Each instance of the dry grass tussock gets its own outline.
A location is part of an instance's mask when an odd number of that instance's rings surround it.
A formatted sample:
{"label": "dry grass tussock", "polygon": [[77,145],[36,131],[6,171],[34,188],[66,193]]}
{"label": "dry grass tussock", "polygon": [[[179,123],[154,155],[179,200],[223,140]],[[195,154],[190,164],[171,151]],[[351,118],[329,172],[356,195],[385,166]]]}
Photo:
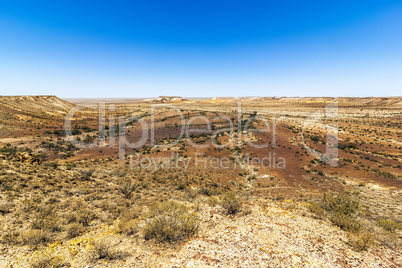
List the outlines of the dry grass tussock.
{"label": "dry grass tussock", "polygon": [[158,203],[151,207],[147,215],[148,219],[142,231],[145,239],[148,240],[152,239],[158,242],[167,242],[171,243],[180,241],[190,237],[196,235],[199,229],[199,217],[194,213],[190,213],[188,207],[177,202],[170,201],[165,203]]}
{"label": "dry grass tussock", "polygon": [[377,226],[382,227],[382,230],[378,228],[370,221],[362,217],[363,213],[359,213],[359,202],[356,200],[346,195],[334,196],[324,195],[322,199],[318,201],[309,203],[308,208],[313,214],[316,217],[320,219],[327,219],[343,230],[349,233],[349,244],[357,251],[361,251],[366,250],[372,246],[375,240],[377,240],[383,244],[391,248],[395,248],[399,246],[397,237],[393,232],[400,227],[397,223],[391,220],[381,220],[377,222]]}

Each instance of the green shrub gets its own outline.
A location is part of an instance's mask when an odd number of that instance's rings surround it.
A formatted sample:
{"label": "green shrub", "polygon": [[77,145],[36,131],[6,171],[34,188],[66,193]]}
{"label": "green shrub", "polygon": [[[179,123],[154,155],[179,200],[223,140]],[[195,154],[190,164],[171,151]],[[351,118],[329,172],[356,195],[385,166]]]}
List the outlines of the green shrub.
{"label": "green shrub", "polygon": [[143,229],[144,238],[147,240],[153,239],[159,242],[166,242],[170,243],[180,241],[195,235],[199,229],[199,217],[193,214],[189,213],[187,207],[176,202],[171,201],[166,203],[159,203],[152,207],[148,216],[149,217]]}
{"label": "green shrub", "polygon": [[310,211],[314,213],[318,218],[323,219],[327,217],[330,219],[333,224],[348,232],[356,233],[360,231],[362,226],[360,222],[353,217],[359,206],[358,202],[345,195],[341,196],[330,196],[324,195],[323,199],[318,202],[314,202],[310,203],[308,207]]}
{"label": "green shrub", "polygon": [[395,221],[389,219],[385,219],[383,220],[379,220],[377,223],[377,225],[390,232],[395,232],[395,230],[400,229],[402,228],[401,224],[395,222]]}
{"label": "green shrub", "polygon": [[325,209],[322,208],[319,204],[315,202],[312,202],[308,204],[308,207],[309,211],[316,215],[316,217],[320,219],[324,219],[325,218],[327,214]]}
{"label": "green shrub", "polygon": [[361,224],[356,220],[351,217],[341,213],[334,213],[331,217],[330,219],[333,224],[339,227],[344,230],[349,232],[356,233],[361,229]]}
{"label": "green shrub", "polygon": [[330,196],[324,195],[323,199],[321,202],[321,207],[325,209],[326,211],[336,213],[340,213],[346,215],[350,215],[356,212],[359,206],[358,202],[345,195],[339,196]]}

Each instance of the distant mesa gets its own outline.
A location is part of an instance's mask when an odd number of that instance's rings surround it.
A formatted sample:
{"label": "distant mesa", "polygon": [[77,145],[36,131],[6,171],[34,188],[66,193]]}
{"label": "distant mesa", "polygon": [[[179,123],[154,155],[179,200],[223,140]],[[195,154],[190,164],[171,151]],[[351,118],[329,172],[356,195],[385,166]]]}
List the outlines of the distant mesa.
{"label": "distant mesa", "polygon": [[184,98],[180,96],[159,96],[158,98],[150,99],[145,100],[151,103],[174,103],[189,102],[189,100]]}

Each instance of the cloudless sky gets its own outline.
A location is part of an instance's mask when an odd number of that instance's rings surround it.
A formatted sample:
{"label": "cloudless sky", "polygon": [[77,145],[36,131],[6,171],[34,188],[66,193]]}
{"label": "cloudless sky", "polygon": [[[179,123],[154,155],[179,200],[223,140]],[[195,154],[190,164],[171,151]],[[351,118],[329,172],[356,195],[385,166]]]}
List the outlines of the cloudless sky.
{"label": "cloudless sky", "polygon": [[161,95],[179,95],[187,97],[224,96],[402,96],[402,1],[377,0],[297,1],[211,1],[207,0],[131,1],[56,1],[26,1],[0,1],[0,95],[33,95],[50,94],[66,98],[79,97],[155,97]]}

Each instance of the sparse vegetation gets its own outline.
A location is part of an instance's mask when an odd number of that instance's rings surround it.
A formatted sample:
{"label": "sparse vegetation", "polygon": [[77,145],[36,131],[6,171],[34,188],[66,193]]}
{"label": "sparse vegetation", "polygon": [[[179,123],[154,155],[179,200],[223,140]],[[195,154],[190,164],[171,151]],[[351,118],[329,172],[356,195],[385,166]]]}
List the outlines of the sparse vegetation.
{"label": "sparse vegetation", "polygon": [[66,262],[65,262],[63,258],[51,252],[41,252],[35,256],[31,265],[31,268],[58,268],[65,267]]}
{"label": "sparse vegetation", "polygon": [[91,258],[94,260],[111,260],[122,257],[123,253],[115,249],[116,243],[113,239],[108,237],[104,237],[104,238],[99,239],[92,242],[92,251]]}
{"label": "sparse vegetation", "polygon": [[221,204],[227,214],[233,215],[241,211],[242,205],[243,205],[243,201],[241,197],[238,194],[234,193],[229,193],[224,196],[222,201]]}
{"label": "sparse vegetation", "polygon": [[199,227],[199,217],[193,213],[188,212],[188,208],[184,205],[171,201],[170,202],[157,204],[151,207],[149,213],[147,222],[143,229],[143,235],[146,240],[154,239],[155,241],[173,243],[188,238],[197,234]]}
{"label": "sparse vegetation", "polygon": [[331,214],[330,219],[332,223],[344,230],[350,232],[354,233],[358,233],[361,229],[362,226],[361,223],[352,217],[341,213],[336,212],[336,213]]}
{"label": "sparse vegetation", "polygon": [[136,185],[130,182],[126,182],[121,186],[118,187],[118,189],[123,196],[127,199],[131,198],[132,194],[136,189]]}
{"label": "sparse vegetation", "polygon": [[324,195],[324,196],[320,203],[320,206],[328,212],[332,213],[336,213],[346,215],[351,215],[355,213],[359,207],[359,203],[355,200],[345,195],[336,196]]}
{"label": "sparse vegetation", "polygon": [[377,223],[377,225],[388,231],[393,233],[394,232],[399,229],[402,229],[402,225],[401,224],[394,221],[395,220],[387,219],[382,219],[384,220],[379,220]]}
{"label": "sparse vegetation", "polygon": [[371,247],[374,241],[374,236],[372,232],[365,230],[362,231],[350,234],[349,239],[349,244],[357,251],[361,251],[366,250],[370,247]]}
{"label": "sparse vegetation", "polygon": [[[285,243],[295,245],[295,238],[301,239],[309,253],[319,248],[326,254],[324,262],[337,255],[337,265],[350,258],[370,267],[362,256],[372,256],[372,251],[358,253],[371,247],[388,258],[400,248],[401,216],[398,191],[401,166],[397,157],[401,149],[393,141],[402,137],[392,129],[400,129],[400,119],[389,116],[394,112],[385,108],[388,117],[382,117],[383,110],[361,108],[370,115],[363,118],[350,115],[336,119],[340,129],[339,164],[336,168],[326,164],[324,159],[315,159],[300,142],[300,120],[305,120],[305,114],[324,105],[311,102],[307,109],[301,98],[299,102],[288,101],[295,107],[286,111],[288,119],[277,126],[277,142],[272,141],[271,133],[257,130],[264,123],[254,119],[249,127],[258,131],[246,135],[254,144],[268,144],[273,153],[286,159],[287,170],[262,168],[257,160],[267,154],[248,145],[238,134],[236,123],[233,136],[224,129],[231,126],[224,117],[228,116],[234,123],[237,118],[236,107],[231,107],[231,100],[210,106],[201,102],[180,107],[186,120],[201,114],[213,122],[210,132],[189,135],[195,144],[208,144],[213,136],[219,145],[233,143],[233,147],[221,148],[207,147],[195,150],[182,139],[174,146],[165,149],[161,145],[172,143],[180,137],[180,117],[167,109],[155,114],[155,148],[147,142],[140,148],[125,147],[127,159],[120,160],[117,146],[91,149],[81,149],[68,142],[63,129],[64,122],[55,115],[50,119],[43,113],[41,119],[20,117],[14,126],[20,130],[11,136],[0,146],[0,221],[3,227],[0,231],[3,255],[13,267],[50,267],[101,266],[120,267],[132,265],[151,267],[156,263],[168,260],[177,267],[185,265],[182,258],[206,265],[229,266],[226,252],[218,252],[222,248],[237,249],[243,246],[257,259],[262,256],[269,259],[273,256],[288,255]],[[99,136],[97,118],[88,108],[85,112],[85,120],[77,113],[72,128],[76,139],[84,143],[94,142]],[[143,103],[137,104],[117,104],[114,115],[123,117],[134,113],[150,120],[149,108]],[[322,131],[317,129],[305,129],[305,141],[317,152],[325,152],[326,140]],[[228,169],[215,169],[193,164],[195,153],[204,153],[204,159],[227,158],[230,164]],[[136,165],[130,169],[129,155],[153,158],[149,170]],[[135,140],[140,133],[138,128],[140,120],[128,120],[126,132],[127,140]],[[256,240],[250,243],[251,230],[270,242],[276,239],[278,247],[268,249]],[[169,154],[177,155],[178,159],[167,168],[163,158]],[[242,130],[255,111],[245,112],[240,123]],[[106,142],[114,129],[120,133],[118,125],[106,125]],[[341,255],[335,250],[328,252],[334,240],[339,251],[347,248],[348,255]],[[264,116],[265,101],[257,102],[258,114]],[[44,161],[27,161],[21,156],[26,153]],[[313,229],[314,237],[299,236],[299,225],[309,235]],[[193,121],[192,127],[206,129],[205,122]],[[124,250],[129,248],[133,256],[126,260]],[[274,113],[284,110],[276,104],[271,107]],[[245,111],[255,103],[245,100]],[[371,266],[387,266],[376,257],[377,262]],[[319,256],[310,254],[307,258],[318,259],[323,263]],[[145,263],[151,255],[155,263]],[[214,137],[213,130],[222,130]],[[186,162],[190,163],[188,169],[183,169]],[[307,257],[299,250],[300,258]],[[17,139],[28,132],[25,139]],[[258,245],[257,251],[253,251],[253,245]],[[367,129],[360,128],[362,121]],[[354,111],[353,104],[348,111]],[[215,254],[209,254],[205,247]],[[350,253],[351,246],[356,252]],[[5,130],[10,124],[0,128]],[[323,193],[328,193],[318,200]]]}
{"label": "sparse vegetation", "polygon": [[69,238],[73,238],[79,236],[84,230],[84,228],[82,224],[80,223],[74,222],[76,223],[70,223],[70,224],[66,226],[66,233],[67,233],[66,237]]}
{"label": "sparse vegetation", "polygon": [[359,207],[359,203],[355,200],[345,195],[335,196],[324,195],[324,197],[318,202],[313,202],[309,204],[309,208],[318,218],[323,219],[328,218],[332,223],[350,234],[349,244],[356,250],[359,251],[366,250],[372,243],[374,239],[374,234],[362,226],[364,225],[355,217]]}

